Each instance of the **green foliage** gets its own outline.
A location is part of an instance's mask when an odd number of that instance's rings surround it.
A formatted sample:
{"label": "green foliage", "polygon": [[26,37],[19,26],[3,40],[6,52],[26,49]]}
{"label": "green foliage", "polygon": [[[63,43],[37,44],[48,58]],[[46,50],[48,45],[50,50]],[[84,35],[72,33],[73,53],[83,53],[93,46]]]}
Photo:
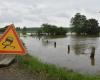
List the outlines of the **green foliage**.
{"label": "green foliage", "polygon": [[37,33],[37,31],[41,28],[37,27],[34,27],[28,28],[27,26],[27,32],[32,33]]}
{"label": "green foliage", "polygon": [[40,29],[38,29],[36,33],[39,35],[41,35],[42,31],[41,27]]}
{"label": "green foliage", "polygon": [[20,27],[16,27],[16,30],[19,34],[21,32],[21,28]]}
{"label": "green foliage", "polygon": [[[42,31],[41,34],[54,35],[65,35],[67,33],[67,29],[66,29],[62,27],[58,28],[57,26],[48,24],[42,24],[41,31]],[[39,32],[40,32],[40,31],[39,30]]]}
{"label": "green foliage", "polygon": [[20,27],[16,27],[16,30],[19,31],[20,31]]}
{"label": "green foliage", "polygon": [[23,56],[19,56],[18,58],[20,66],[25,69],[31,72],[35,75],[38,76],[39,79],[44,80],[100,80],[100,77],[98,76],[94,76],[96,75],[92,76],[94,75],[89,76],[91,75],[83,75],[75,72],[69,71],[71,70],[67,70],[60,68],[59,68],[54,65],[42,63],[41,61],[34,57],[27,55]]}
{"label": "green foliage", "polygon": [[99,34],[99,32],[98,21],[95,19],[86,19],[86,16],[79,14],[81,13],[76,13],[76,14],[73,18],[72,16],[71,23],[71,27],[72,25],[71,31],[76,33],[79,34],[84,34],[87,35],[85,34],[90,35],[95,35]]}
{"label": "green foliage", "polygon": [[75,16],[75,18],[74,16],[71,20],[72,31],[78,33],[76,34],[80,34],[82,31],[82,29],[86,20],[86,16],[82,15],[79,13],[78,12]]}
{"label": "green foliage", "polygon": [[41,28],[43,33],[47,33],[49,35],[55,35],[57,28],[55,25],[46,24],[42,24],[42,27]]}
{"label": "green foliage", "polygon": [[65,35],[66,33],[66,29],[61,27],[57,29],[56,34],[57,35]]}
{"label": "green foliage", "polygon": [[24,34],[28,33],[27,32],[27,28],[25,27],[23,27],[22,32]]}
{"label": "green foliage", "polygon": [[31,27],[29,28],[25,26],[23,28],[17,27],[16,29],[18,32],[27,33],[25,32],[30,33],[37,33],[39,29],[40,31],[40,28],[36,27]]}
{"label": "green foliage", "polygon": [[0,28],[0,33],[6,32],[5,31],[7,28],[7,26],[3,28]]}
{"label": "green foliage", "polygon": [[[6,32],[5,31],[7,28],[7,26],[6,26],[2,28],[0,28],[0,33]],[[20,27],[16,27],[16,31],[19,32],[21,31]]]}
{"label": "green foliage", "polygon": [[99,32],[98,21],[94,19],[90,19],[86,20],[86,21],[84,25],[84,32],[90,35],[95,35],[99,34]]}

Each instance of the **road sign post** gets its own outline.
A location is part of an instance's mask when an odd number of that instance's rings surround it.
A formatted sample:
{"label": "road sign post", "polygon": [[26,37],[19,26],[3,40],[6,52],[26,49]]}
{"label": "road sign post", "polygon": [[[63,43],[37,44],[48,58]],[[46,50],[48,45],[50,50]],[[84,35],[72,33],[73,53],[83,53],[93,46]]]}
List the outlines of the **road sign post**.
{"label": "road sign post", "polygon": [[15,56],[18,57],[17,55],[25,55],[26,53],[26,51],[21,40],[20,39],[17,33],[14,25],[12,24],[10,25],[9,26],[8,24],[7,29],[1,37],[0,35],[0,52],[1,56],[4,55],[5,55],[4,60],[3,58],[0,62],[0,66],[3,66],[1,65],[5,66],[9,65],[15,58]]}

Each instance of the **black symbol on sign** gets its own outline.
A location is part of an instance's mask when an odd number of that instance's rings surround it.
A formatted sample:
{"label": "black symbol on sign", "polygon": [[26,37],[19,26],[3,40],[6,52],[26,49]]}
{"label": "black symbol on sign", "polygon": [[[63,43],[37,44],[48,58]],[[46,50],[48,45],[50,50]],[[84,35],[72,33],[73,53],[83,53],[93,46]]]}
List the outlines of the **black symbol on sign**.
{"label": "black symbol on sign", "polygon": [[11,46],[12,42],[13,44],[14,38],[10,36],[8,36],[2,44],[4,47],[2,48],[10,47],[15,48],[15,46]]}

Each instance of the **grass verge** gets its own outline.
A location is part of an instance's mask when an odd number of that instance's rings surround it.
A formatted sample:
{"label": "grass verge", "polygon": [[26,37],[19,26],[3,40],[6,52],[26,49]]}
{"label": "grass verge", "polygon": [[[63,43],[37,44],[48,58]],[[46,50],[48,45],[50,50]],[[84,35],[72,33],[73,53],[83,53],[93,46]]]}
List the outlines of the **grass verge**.
{"label": "grass verge", "polygon": [[33,74],[38,77],[39,80],[100,80],[100,77],[95,75],[84,75],[74,72],[65,70],[61,68],[59,68],[54,65],[42,63],[41,61],[34,57],[29,55],[24,55],[26,56],[19,56],[18,59],[20,67],[31,72]]}

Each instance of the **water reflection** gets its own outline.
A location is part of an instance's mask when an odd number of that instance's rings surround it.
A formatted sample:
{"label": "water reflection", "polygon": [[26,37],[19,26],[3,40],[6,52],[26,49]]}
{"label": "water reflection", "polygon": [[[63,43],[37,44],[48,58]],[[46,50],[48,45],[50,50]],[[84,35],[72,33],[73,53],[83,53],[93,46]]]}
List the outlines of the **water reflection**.
{"label": "water reflection", "polygon": [[90,53],[91,65],[94,66],[95,64],[95,47],[92,47],[91,54]]}
{"label": "water reflection", "polygon": [[70,45],[68,45],[68,55],[70,52]]}
{"label": "water reflection", "polygon": [[76,55],[85,54],[85,51],[87,47],[85,45],[77,44],[75,45],[73,45],[73,49]]}
{"label": "water reflection", "polygon": [[90,57],[92,67],[93,66],[95,66],[95,58],[94,57]]}
{"label": "water reflection", "polygon": [[50,41],[42,39],[42,43],[44,46],[48,46],[50,43]]}
{"label": "water reflection", "polygon": [[54,42],[54,48],[56,48],[56,42]]}
{"label": "water reflection", "polygon": [[93,58],[94,58],[95,54],[95,47],[92,47],[91,53],[90,57]]}
{"label": "water reflection", "polygon": [[38,36],[39,41],[41,38],[42,40],[42,36]]}
{"label": "water reflection", "polygon": [[59,36],[43,36],[44,39],[54,39],[65,38],[68,36],[64,35],[59,35],[61,36],[57,35]]}
{"label": "water reflection", "polygon": [[[91,73],[94,72],[99,71],[100,69],[100,53],[99,55],[100,49],[100,37],[97,38],[93,37],[94,38],[88,37],[90,38],[86,37],[87,38],[80,37],[76,38],[78,37],[74,36],[75,37],[71,36],[67,37],[69,36],[65,37],[57,38],[49,38],[39,37],[41,38],[37,37],[23,37],[24,42],[26,42],[26,45],[29,51],[31,52],[28,52],[33,54],[31,55],[35,55],[37,56],[42,60],[45,62],[55,64],[57,64],[63,67],[64,67],[78,71],[80,71],[87,72],[87,71]],[[96,66],[95,64],[96,62]],[[98,56],[95,56],[96,55]],[[93,56],[95,57],[92,57]]]}

